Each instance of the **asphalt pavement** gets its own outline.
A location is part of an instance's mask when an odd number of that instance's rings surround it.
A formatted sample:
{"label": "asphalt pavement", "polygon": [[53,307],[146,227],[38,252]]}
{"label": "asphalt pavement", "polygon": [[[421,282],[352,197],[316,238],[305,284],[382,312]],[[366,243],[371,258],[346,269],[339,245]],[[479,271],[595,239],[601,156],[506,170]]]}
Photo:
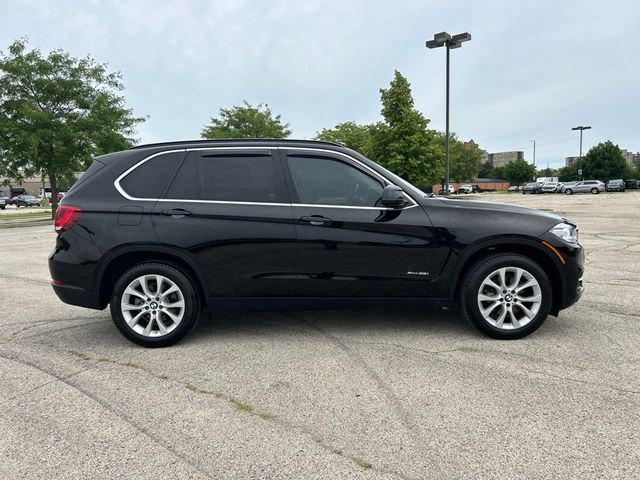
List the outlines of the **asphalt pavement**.
{"label": "asphalt pavement", "polygon": [[519,341],[501,342],[481,336],[455,312],[351,311],[227,313],[207,318],[182,343],[167,349],[145,349],[127,342],[112,325],[108,311],[93,311],[61,304],[50,287],[46,260],[56,238],[51,225],[0,229],[0,479],[132,478],[254,479],[611,478],[640,479],[640,191],[621,194],[581,195],[482,195],[473,197],[550,209],[578,223],[586,255],[586,293],[577,305],[550,319],[534,334]]}

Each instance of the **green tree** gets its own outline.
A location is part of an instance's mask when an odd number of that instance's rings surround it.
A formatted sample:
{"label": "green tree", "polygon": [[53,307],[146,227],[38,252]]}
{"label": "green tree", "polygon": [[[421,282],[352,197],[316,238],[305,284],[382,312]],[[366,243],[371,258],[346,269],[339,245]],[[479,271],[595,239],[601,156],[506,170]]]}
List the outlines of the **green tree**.
{"label": "green tree", "polygon": [[256,108],[244,101],[242,105],[236,105],[228,109],[220,108],[218,116],[211,119],[201,132],[202,137],[208,139],[249,138],[287,138],[291,133],[288,123],[282,123],[280,114],[274,116],[268,104],[258,104]]}
{"label": "green tree", "polygon": [[539,177],[555,177],[559,175],[559,171],[560,170],[547,167],[547,168],[537,171],[536,175]]}
{"label": "green tree", "polygon": [[504,178],[514,184],[521,184],[532,180],[535,174],[535,167],[522,158],[517,160],[513,161],[504,166]]}
{"label": "green tree", "polygon": [[373,132],[372,156],[374,160],[417,186],[431,185],[437,182],[442,178],[443,172],[444,154],[434,131],[427,128],[429,121],[420,112],[415,109],[409,81],[396,70],[388,89],[380,89],[382,108],[381,112],[384,120],[375,125]]}
{"label": "green tree", "polygon": [[324,129],[316,134],[314,138],[316,140],[332,142],[340,144],[357,151],[362,154],[368,157],[372,156],[373,130],[373,125],[360,125],[352,121],[337,124],[333,129]]}
{"label": "green tree", "polygon": [[28,176],[46,176],[50,180],[52,192],[52,216],[57,206],[58,182],[70,182],[75,172],[86,168],[92,156],[128,148],[133,144],[134,126],[146,119],[132,116],[132,110],[126,108],[124,98],[117,93],[124,89],[119,72],[108,73],[106,64],[100,64],[90,57],[78,59],[61,50],[54,50],[45,56],[39,49],[27,50],[27,39],[20,39],[11,44],[7,53],[0,52],[0,160],[0,172],[13,179],[19,181]]}
{"label": "green tree", "polygon": [[559,181],[562,182],[576,181],[580,178],[578,174],[578,166],[577,162],[567,166],[563,167],[558,170]]}
{"label": "green tree", "polygon": [[494,171],[493,165],[490,161],[486,161],[486,162],[481,163],[477,174],[478,178],[493,178],[495,174],[494,175],[493,169]]}
{"label": "green tree", "polygon": [[[450,177],[453,181],[460,182],[473,180],[478,174],[481,164],[482,154],[479,148],[474,144],[470,145],[466,145],[458,140],[455,134],[450,134]],[[438,135],[441,140],[443,150],[444,146],[445,135],[440,133]]]}
{"label": "green tree", "polygon": [[625,178],[629,173],[629,169],[625,159],[619,147],[610,141],[606,141],[598,144],[590,149],[583,159],[583,175],[585,179],[596,179],[604,181],[619,178]]}

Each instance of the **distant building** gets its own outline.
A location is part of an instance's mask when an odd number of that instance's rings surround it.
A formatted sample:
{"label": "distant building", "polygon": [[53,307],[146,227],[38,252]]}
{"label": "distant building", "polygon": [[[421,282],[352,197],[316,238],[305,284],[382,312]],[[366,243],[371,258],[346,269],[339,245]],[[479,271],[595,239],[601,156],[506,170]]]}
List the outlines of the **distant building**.
{"label": "distant building", "polygon": [[509,151],[505,152],[488,153],[488,161],[495,167],[501,167],[506,165],[516,160],[520,160],[524,159],[524,151]]}
{"label": "distant building", "polygon": [[[21,181],[16,181],[8,177],[0,176],[0,193],[8,196],[11,189],[11,187],[22,187],[27,190],[28,194],[36,196],[42,195],[43,191],[50,192],[51,185],[48,177],[34,176],[36,177],[26,177]],[[85,172],[78,172],[74,174],[77,180]]]}
{"label": "distant building", "polygon": [[570,156],[565,158],[565,167],[568,167],[579,161],[580,157],[578,156]]}
{"label": "distant building", "polygon": [[621,152],[626,161],[629,166],[633,166],[634,160],[634,158],[640,157],[640,152],[635,154],[631,152],[626,149],[621,149]]}

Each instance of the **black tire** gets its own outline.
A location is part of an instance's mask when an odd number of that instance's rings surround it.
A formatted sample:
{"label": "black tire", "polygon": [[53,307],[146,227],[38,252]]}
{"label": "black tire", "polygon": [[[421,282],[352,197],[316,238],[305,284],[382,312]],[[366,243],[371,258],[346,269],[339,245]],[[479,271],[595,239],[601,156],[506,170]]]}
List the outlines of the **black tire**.
{"label": "black tire", "polygon": [[599,194],[600,192],[598,188],[592,188],[591,191],[592,194]]}
{"label": "black tire", "polygon": [[[508,340],[517,339],[527,336],[539,328],[549,315],[552,303],[553,292],[550,280],[544,271],[536,262],[525,256],[517,254],[497,254],[484,258],[477,262],[466,272],[460,292],[460,302],[465,318],[481,332],[495,339]],[[478,302],[478,296],[483,280],[493,272],[502,267],[518,267],[528,271],[539,283],[542,298],[540,307],[534,318],[524,326],[508,330],[498,328],[490,323],[482,316]]]}
{"label": "black tire", "polygon": [[[201,307],[199,299],[192,280],[186,275],[175,267],[161,263],[144,263],[135,266],[123,274],[115,284],[110,301],[111,316],[118,330],[129,340],[141,346],[153,348],[170,346],[178,342],[186,336],[196,325],[200,315]],[[127,286],[137,278],[143,275],[156,275],[156,274],[164,276],[178,286],[184,298],[185,310],[182,319],[175,329],[164,336],[152,337],[142,335],[134,331],[127,323],[120,308],[122,297]]]}

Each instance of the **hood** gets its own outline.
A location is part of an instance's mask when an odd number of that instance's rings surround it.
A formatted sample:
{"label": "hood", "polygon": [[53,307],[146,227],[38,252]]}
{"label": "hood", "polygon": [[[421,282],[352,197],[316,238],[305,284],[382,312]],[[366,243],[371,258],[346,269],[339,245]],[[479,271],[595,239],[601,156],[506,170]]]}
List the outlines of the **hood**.
{"label": "hood", "polygon": [[560,223],[567,220],[553,213],[526,207],[516,205],[472,200],[456,200],[440,198],[438,200],[448,207],[459,208],[469,210],[477,210],[485,212],[508,213],[534,217],[539,219],[543,219],[550,222]]}

